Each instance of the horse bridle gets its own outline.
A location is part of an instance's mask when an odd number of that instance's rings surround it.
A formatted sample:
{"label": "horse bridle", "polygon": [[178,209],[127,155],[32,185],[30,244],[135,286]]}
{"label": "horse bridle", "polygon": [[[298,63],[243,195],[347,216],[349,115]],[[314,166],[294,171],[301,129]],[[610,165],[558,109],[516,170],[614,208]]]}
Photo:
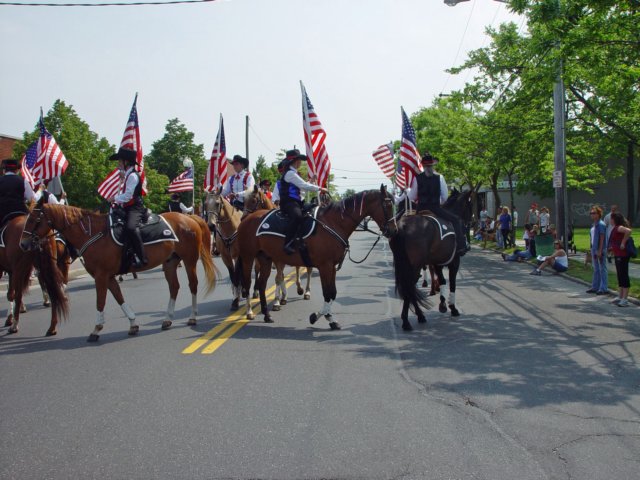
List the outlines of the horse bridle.
{"label": "horse bridle", "polygon": [[[39,208],[33,208],[31,212],[30,211],[28,215],[24,225],[21,237],[25,235],[25,234],[31,237],[31,246],[30,250],[33,250],[36,246],[41,250],[45,242],[48,241],[49,237],[55,236],[55,232],[53,230],[53,225],[51,221],[47,219],[47,222],[51,230],[46,236],[42,237],[35,233],[34,233],[42,221],[43,217],[46,217],[43,209]],[[35,211],[39,212],[34,223],[34,227],[31,231],[25,230],[31,216],[31,214]],[[22,241],[19,245],[22,251],[27,251],[22,248]]]}

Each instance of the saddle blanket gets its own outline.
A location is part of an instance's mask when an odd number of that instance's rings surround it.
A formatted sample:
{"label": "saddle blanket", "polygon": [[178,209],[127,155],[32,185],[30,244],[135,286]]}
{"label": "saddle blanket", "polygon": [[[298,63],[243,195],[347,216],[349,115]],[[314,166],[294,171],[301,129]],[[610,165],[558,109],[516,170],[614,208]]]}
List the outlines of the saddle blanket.
{"label": "saddle blanket", "polygon": [[[289,218],[279,210],[272,210],[264,216],[257,230],[256,236],[265,235],[271,235],[285,237],[289,222]],[[312,235],[315,232],[317,223],[315,219],[317,215],[319,207],[315,207],[311,212],[311,216],[307,215],[303,218],[299,231],[302,238],[305,239]]]}
{"label": "saddle blanket", "polygon": [[[177,236],[167,221],[159,215],[155,214],[150,214],[147,222],[140,227],[143,243],[146,245],[168,241],[179,242]],[[117,245],[122,246],[124,245],[125,226],[121,219],[114,218],[113,214],[109,216],[111,237]]]}
{"label": "saddle blanket", "polygon": [[441,240],[450,235],[455,235],[455,231],[452,224],[437,217],[434,214],[427,210],[423,210],[416,213],[435,222],[439,229],[440,237]]}
{"label": "saddle blanket", "polygon": [[5,248],[5,243],[4,236],[7,226],[6,224],[0,231],[0,248]]}

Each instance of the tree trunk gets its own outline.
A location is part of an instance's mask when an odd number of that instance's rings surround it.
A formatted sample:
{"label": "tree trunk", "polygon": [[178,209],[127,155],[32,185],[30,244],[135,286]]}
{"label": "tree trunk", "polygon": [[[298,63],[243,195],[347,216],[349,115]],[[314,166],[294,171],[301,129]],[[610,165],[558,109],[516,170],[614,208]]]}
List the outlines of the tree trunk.
{"label": "tree trunk", "polygon": [[501,200],[498,191],[497,184],[499,176],[498,174],[491,175],[491,189],[494,196],[495,206],[495,211],[493,217],[496,218],[502,213],[498,211],[499,207],[502,206]]}
{"label": "tree trunk", "polygon": [[[640,212],[640,195],[639,198],[639,202],[636,206],[635,201],[634,182],[634,143],[630,141],[628,142],[627,161],[627,170],[626,174],[627,192],[627,217],[632,226],[634,225],[637,217],[637,213]],[[639,179],[639,193],[640,191],[640,177]]]}

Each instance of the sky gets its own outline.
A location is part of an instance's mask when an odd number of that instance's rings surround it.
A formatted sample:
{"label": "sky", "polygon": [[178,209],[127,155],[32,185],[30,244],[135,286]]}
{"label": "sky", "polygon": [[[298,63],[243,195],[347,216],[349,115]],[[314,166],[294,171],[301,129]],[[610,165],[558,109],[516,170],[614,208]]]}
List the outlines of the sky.
{"label": "sky", "polygon": [[[327,133],[326,145],[338,191],[373,189],[386,180],[370,154],[380,145],[401,137],[401,105],[410,114],[430,105],[438,95],[461,87],[473,77],[467,73],[449,75],[445,70],[464,61],[468,51],[489,45],[484,29],[510,20],[522,26],[522,19],[508,12],[505,4],[492,0],[473,0],[450,7],[438,0],[222,0],[209,3],[155,6],[68,8],[0,6],[0,52],[4,67],[0,80],[0,133],[18,137],[35,127],[41,105],[46,113],[58,98],[70,104],[95,133],[119,145],[136,91],[143,152],[150,152],[153,142],[161,138],[168,120],[177,117],[203,146],[208,159],[217,133],[220,113],[224,118],[228,157],[245,153],[245,116],[250,116],[249,157],[252,163],[261,154],[271,163],[281,149],[304,148],[300,84],[301,80]],[[67,3],[75,0],[38,0],[51,3]]]}

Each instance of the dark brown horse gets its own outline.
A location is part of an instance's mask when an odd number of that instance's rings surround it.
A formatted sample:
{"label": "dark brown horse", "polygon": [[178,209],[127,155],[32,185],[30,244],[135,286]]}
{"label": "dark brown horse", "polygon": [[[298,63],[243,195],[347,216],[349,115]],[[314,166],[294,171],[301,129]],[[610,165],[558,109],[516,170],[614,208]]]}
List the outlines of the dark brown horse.
{"label": "dark brown horse", "polygon": [[[402,315],[402,328],[407,331],[413,330],[408,319],[409,306],[413,306],[419,323],[425,323],[426,319],[420,307],[428,308],[426,297],[416,286],[421,270],[429,265],[434,267],[440,287],[440,300],[439,311],[443,313],[447,311],[447,302],[452,316],[458,316],[459,312],[455,305],[456,278],[460,263],[460,256],[456,253],[457,249],[455,235],[452,225],[437,218],[427,212],[426,214],[404,215],[398,222],[398,233],[389,241],[393,253],[396,290],[403,301]],[[443,206],[459,216],[465,224],[471,219],[471,191],[461,193],[454,191]],[[449,267],[449,286],[443,274],[443,266]],[[447,287],[450,292],[447,300]]]}
{"label": "dark brown horse", "polygon": [[[49,235],[52,229],[58,230],[83,258],[86,270],[95,280],[97,300],[97,317],[95,327],[87,341],[97,341],[104,324],[104,310],[107,289],[111,292],[130,322],[129,336],[137,334],[139,329],[133,310],[125,301],[116,278],[120,268],[122,252],[122,248],[111,239],[108,216],[69,206],[44,204],[41,208],[33,210],[27,220],[21,240],[21,246],[26,249],[31,247],[34,242]],[[210,234],[207,224],[200,217],[171,212],[162,215],[178,238],[178,241],[162,241],[145,247],[149,263],[145,267],[134,271],[143,271],[161,265],[169,287],[170,298],[165,319],[162,323],[162,329],[166,331],[171,325],[174,317],[175,303],[179,286],[177,270],[180,261],[184,262],[192,298],[192,307],[188,325],[195,325],[197,313],[197,294],[198,280],[196,272],[196,266],[198,259],[202,262],[206,277],[206,294],[214,288],[216,279],[216,270],[210,255]]]}
{"label": "dark brown horse", "polygon": [[[258,210],[270,210],[275,208],[274,204],[258,186],[254,186],[254,190],[245,195],[244,208],[244,214],[245,216]],[[276,269],[274,302],[272,306],[272,311],[279,311],[282,305],[286,305],[288,301],[286,283],[284,280],[284,268],[285,264],[275,262]],[[311,296],[310,285],[313,267],[306,267],[306,287],[303,289],[301,281],[300,266],[295,267],[295,282],[298,295],[303,295],[304,300],[309,300]]]}
{"label": "dark brown horse", "polygon": [[64,279],[56,266],[56,242],[52,236],[45,237],[34,245],[34,249],[26,251],[21,248],[20,241],[27,218],[25,214],[7,221],[4,233],[4,247],[0,247],[0,274],[6,272],[9,278],[7,296],[10,303],[9,312],[5,324],[9,327],[8,333],[18,333],[23,294],[27,291],[34,266],[40,270],[41,285],[48,295],[52,304],[50,326],[46,333],[47,336],[55,335],[57,331],[58,318],[66,316],[68,308],[67,300],[62,287]]}
{"label": "dark brown horse", "polygon": [[[329,206],[321,208],[317,216],[316,231],[305,240],[309,258],[312,266],[318,269],[323,291],[324,305],[321,311],[310,315],[310,321],[313,325],[322,314],[329,322],[331,329],[340,329],[339,324],[332,319],[331,306],[337,295],[335,280],[337,268],[342,263],[349,248],[348,239],[365,217],[370,216],[375,220],[385,236],[389,236],[395,228],[393,220],[394,201],[391,196],[382,185],[380,190],[371,190],[362,192],[339,202],[333,202]],[[240,250],[237,279],[241,280],[243,297],[247,299],[247,318],[252,319],[254,316],[248,296],[251,268],[255,260],[260,263],[260,273],[258,279],[258,287],[260,294],[261,311],[266,322],[272,322],[266,300],[265,289],[273,261],[294,266],[305,266],[300,252],[288,256],[283,250],[283,237],[268,235],[257,236],[256,233],[263,218],[269,211],[259,210],[248,215],[241,223],[238,230],[238,238]]]}

